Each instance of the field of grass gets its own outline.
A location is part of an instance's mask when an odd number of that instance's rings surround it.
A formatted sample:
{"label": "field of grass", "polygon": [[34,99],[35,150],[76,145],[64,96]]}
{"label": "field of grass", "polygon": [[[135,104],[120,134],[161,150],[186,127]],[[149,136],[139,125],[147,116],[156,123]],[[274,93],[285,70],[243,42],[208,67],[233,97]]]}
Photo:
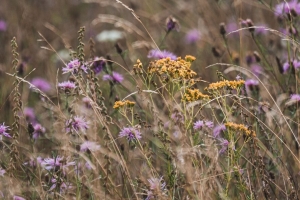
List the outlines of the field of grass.
{"label": "field of grass", "polygon": [[0,14],[0,134],[0,199],[29,200],[60,199],[112,200],[117,199],[169,200],[266,199],[300,199],[300,58],[299,49],[300,1],[296,0],[141,0],[42,0],[10,1],[1,1]]}

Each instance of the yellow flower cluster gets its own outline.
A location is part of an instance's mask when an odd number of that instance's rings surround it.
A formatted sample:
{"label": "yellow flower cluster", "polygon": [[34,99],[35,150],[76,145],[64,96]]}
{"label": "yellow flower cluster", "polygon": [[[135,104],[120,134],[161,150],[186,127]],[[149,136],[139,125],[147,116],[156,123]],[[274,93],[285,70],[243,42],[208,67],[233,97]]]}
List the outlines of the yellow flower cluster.
{"label": "yellow flower cluster", "polygon": [[178,56],[177,60],[172,60],[169,58],[164,58],[150,63],[148,70],[150,74],[156,73],[160,75],[165,74],[166,74],[172,79],[190,79],[197,75],[194,71],[189,68],[191,68],[191,64],[196,58],[192,56],[188,55],[183,59],[179,57]]}
{"label": "yellow flower cluster", "polygon": [[143,72],[143,66],[140,60],[138,59],[136,64],[133,66],[133,70],[135,74],[142,74]]}
{"label": "yellow flower cluster", "polygon": [[256,137],[256,135],[255,131],[251,130],[249,130],[246,126],[242,124],[237,124],[232,122],[229,122],[225,123],[226,128],[239,131],[243,132],[246,136],[249,136]]}
{"label": "yellow flower cluster", "polygon": [[245,82],[244,80],[240,80],[236,81],[237,80],[232,81],[224,80],[225,81],[221,81],[214,83],[209,84],[209,86],[204,90],[217,90],[221,88],[228,87],[231,89],[235,89],[239,88],[243,86]]}
{"label": "yellow flower cluster", "polygon": [[187,89],[186,94],[185,92],[183,100],[186,101],[190,102],[195,101],[202,99],[209,99],[209,96],[201,93],[198,89]]}
{"label": "yellow flower cluster", "polygon": [[125,106],[132,107],[135,105],[135,102],[134,102],[127,100],[125,101],[116,101],[113,107],[114,109],[118,109]]}

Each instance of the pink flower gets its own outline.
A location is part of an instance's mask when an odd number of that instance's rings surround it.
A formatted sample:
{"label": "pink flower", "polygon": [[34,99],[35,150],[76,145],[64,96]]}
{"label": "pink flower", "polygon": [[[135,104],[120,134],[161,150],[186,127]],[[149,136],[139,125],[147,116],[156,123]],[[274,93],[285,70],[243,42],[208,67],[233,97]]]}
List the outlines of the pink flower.
{"label": "pink flower", "polygon": [[148,58],[160,59],[169,57],[172,60],[176,60],[177,58],[178,57],[174,54],[168,51],[164,50],[161,51],[156,49],[153,49],[152,51],[151,49],[148,55]]}
{"label": "pink flower", "polygon": [[78,73],[78,72],[81,68],[86,74],[87,72],[87,67],[83,65],[82,66],[78,59],[74,59],[76,60],[71,61],[62,69],[63,73],[63,74],[71,72],[72,73],[76,73],[74,74]]}
{"label": "pink flower", "polygon": [[37,88],[43,92],[47,92],[51,90],[51,84],[50,86],[49,82],[42,78],[34,78],[33,80],[32,78],[31,84],[35,86]]}
{"label": "pink flower", "polygon": [[80,131],[84,133],[85,133],[85,131],[89,128],[88,123],[83,117],[79,116],[75,116],[74,118],[67,120],[66,124],[67,128],[67,132],[71,132],[73,130],[76,132]]}
{"label": "pink flower", "polygon": [[12,138],[7,132],[9,129],[10,131],[9,126],[5,126],[4,123],[1,125],[0,126],[0,140],[2,140],[2,136],[9,137],[7,138]]}
{"label": "pink flower", "polygon": [[96,151],[100,149],[100,145],[97,144],[97,143],[89,141],[87,141],[83,142],[80,146],[80,151],[85,152],[89,150],[90,151]]}
{"label": "pink flower", "polygon": [[200,34],[198,30],[197,29],[193,29],[189,31],[188,31],[185,37],[185,39],[186,43],[191,44],[196,43],[200,38]]}
{"label": "pink flower", "polygon": [[136,128],[130,127],[126,127],[124,128],[123,128],[119,134],[119,137],[126,137],[128,141],[138,140],[142,138],[141,134]]}
{"label": "pink flower", "polygon": [[109,81],[107,80],[112,81],[115,83],[121,83],[124,79],[122,75],[116,72],[112,72],[112,75],[104,75],[103,78],[104,81]]}

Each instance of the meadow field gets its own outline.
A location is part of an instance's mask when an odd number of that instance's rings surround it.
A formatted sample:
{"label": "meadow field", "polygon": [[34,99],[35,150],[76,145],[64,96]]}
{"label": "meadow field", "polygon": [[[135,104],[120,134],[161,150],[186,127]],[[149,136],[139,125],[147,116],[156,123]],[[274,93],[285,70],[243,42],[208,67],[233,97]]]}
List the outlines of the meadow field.
{"label": "meadow field", "polygon": [[72,200],[117,200],[121,199],[162,200],[227,200],[231,199],[246,200],[295,200],[300,199],[300,93],[300,1],[296,0],[111,0],[32,0],[17,1],[1,0],[0,12],[0,199],[29,200],[61,199]]}

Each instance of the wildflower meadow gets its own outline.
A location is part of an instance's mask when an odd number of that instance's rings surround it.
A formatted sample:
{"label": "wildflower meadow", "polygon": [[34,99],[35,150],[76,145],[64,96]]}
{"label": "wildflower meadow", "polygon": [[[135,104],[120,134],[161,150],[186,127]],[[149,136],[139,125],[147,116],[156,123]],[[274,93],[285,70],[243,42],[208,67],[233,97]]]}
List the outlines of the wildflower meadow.
{"label": "wildflower meadow", "polygon": [[32,0],[18,1],[2,0],[0,8],[0,85],[0,199],[27,200],[63,199],[106,200],[132,199],[151,200],[227,200],[231,199],[260,200],[300,199],[300,0],[146,0],[142,1],[134,0]]}

